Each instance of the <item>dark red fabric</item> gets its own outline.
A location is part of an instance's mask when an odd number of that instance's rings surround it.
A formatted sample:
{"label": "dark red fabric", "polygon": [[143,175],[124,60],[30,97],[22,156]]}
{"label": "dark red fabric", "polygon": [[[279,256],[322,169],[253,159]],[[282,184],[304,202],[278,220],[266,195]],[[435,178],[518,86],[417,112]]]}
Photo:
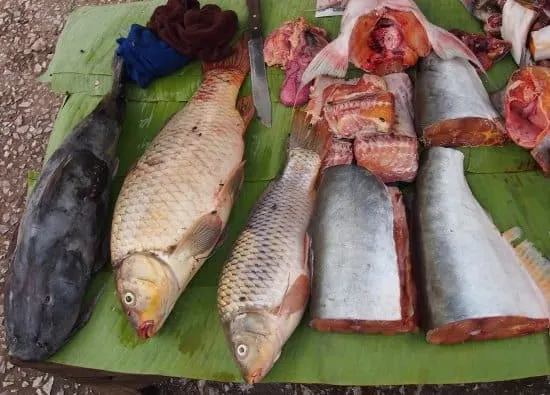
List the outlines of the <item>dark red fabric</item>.
{"label": "dark red fabric", "polygon": [[232,53],[232,49],[229,45],[238,28],[238,17],[234,11],[223,11],[216,5],[206,5],[201,8],[198,0],[168,0],[167,4],[156,9],[147,25],[153,32],[177,51],[183,55],[209,62],[223,59]]}

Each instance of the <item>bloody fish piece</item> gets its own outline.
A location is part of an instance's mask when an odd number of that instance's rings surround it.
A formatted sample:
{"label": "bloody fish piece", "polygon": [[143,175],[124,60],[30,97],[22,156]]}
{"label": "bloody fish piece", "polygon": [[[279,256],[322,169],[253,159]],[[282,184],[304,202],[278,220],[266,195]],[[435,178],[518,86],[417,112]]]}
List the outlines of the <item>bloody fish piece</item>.
{"label": "bloody fish piece", "polygon": [[[330,137],[327,147],[327,151],[323,158],[322,165],[322,171],[324,172],[327,168],[340,165],[350,164],[354,161],[353,146],[353,141],[351,140],[334,137]],[[319,130],[325,129],[328,134],[328,126],[327,122],[323,120],[322,122],[317,123],[316,128]]]}
{"label": "bloody fish piece", "polygon": [[427,56],[431,49],[427,35],[424,29],[413,13],[381,8],[370,14],[360,17],[355,26],[350,39],[350,61],[357,67],[365,71],[381,75],[400,72],[416,64],[419,57]]}
{"label": "bloody fish piece", "polygon": [[[481,65],[475,56],[466,45],[455,36],[443,29],[430,23],[413,0],[350,0],[342,18],[339,36],[319,52],[308,66],[302,77],[301,85],[304,86],[317,77],[323,75],[328,75],[343,78],[346,74],[352,54],[352,48],[354,48],[355,57],[362,60],[356,63],[372,67],[368,55],[364,60],[360,50],[361,42],[365,51],[369,54],[373,53],[369,47],[373,42],[372,37],[379,47],[379,52],[394,46],[396,42],[404,43],[394,38],[402,36],[402,32],[408,35],[404,39],[408,44],[407,48],[417,48],[422,54],[426,48],[432,48],[442,59],[451,59],[457,57],[467,59],[482,69]],[[395,52],[390,51],[392,56],[384,67],[384,63],[377,62],[375,66],[379,68],[380,72],[388,72],[396,69],[399,64],[412,64],[412,58],[420,53],[407,51],[406,58]],[[391,22],[386,19],[377,25],[381,19],[380,15],[385,16],[389,11],[392,16]],[[363,16],[361,26],[356,30],[356,25]],[[419,23],[422,27],[423,32],[417,28]],[[373,38],[371,33],[376,33]],[[352,40],[352,36],[358,41]],[[429,42],[425,41],[426,36]]]}
{"label": "bloody fish piece", "polygon": [[[323,108],[328,98],[334,89],[337,89],[339,85],[346,84],[355,85],[359,82],[359,78],[347,80],[331,77],[323,76],[318,77],[320,78],[316,78],[310,90],[310,99],[305,110],[309,117],[312,124],[316,124],[322,117],[323,113]],[[326,89],[334,85],[338,85],[331,89]]]}
{"label": "bloody fish piece", "polygon": [[392,93],[387,91],[387,85],[381,77],[365,74],[355,85],[349,84],[335,84],[330,86],[324,91],[327,95],[324,107],[324,115],[329,125],[330,130],[336,137],[345,138],[353,138],[360,134],[364,136],[370,136],[381,133],[388,133],[395,122],[394,98]]}
{"label": "bloody fish piece", "polygon": [[475,68],[463,59],[443,60],[435,54],[431,54],[419,62],[415,92],[416,113],[418,126],[422,133],[422,140],[426,146],[479,146],[502,145],[507,141],[507,136],[500,116],[493,106]]}
{"label": "bloody fish piece", "polygon": [[264,45],[264,54],[265,60],[268,66],[273,66],[280,65],[285,71],[285,77],[281,89],[280,99],[283,104],[289,106],[300,106],[306,103],[309,97],[309,85],[299,89],[301,78],[303,73],[313,58],[322,48],[328,44],[328,33],[323,29],[307,23],[303,17],[300,17],[295,20],[286,22],[274,31],[268,36]]}
{"label": "bloody fish piece", "polygon": [[504,2],[503,0],[460,0],[467,10],[484,24],[483,29],[485,33],[494,37],[500,37],[502,21],[502,9]]}
{"label": "bloody fish piece", "polygon": [[333,167],[327,170],[321,182],[315,212],[311,222],[313,252],[315,263],[312,286],[310,327],[323,332],[353,332],[393,334],[417,331],[415,286],[412,278],[408,229],[402,195],[398,188],[388,188],[372,173],[352,165]]}
{"label": "bloody fish piece", "polygon": [[524,335],[549,328],[550,276],[550,262],[544,259],[531,244],[525,241],[514,249],[510,243],[519,237],[516,228],[502,235],[472,193],[464,176],[463,162],[464,156],[461,152],[450,148],[435,147],[428,150],[417,180],[417,206],[419,245],[419,277],[422,284],[426,314],[427,342],[434,344],[451,344],[474,340],[499,339]]}
{"label": "bloody fish piece", "polygon": [[511,48],[511,44],[503,40],[480,33],[470,33],[457,29],[451,29],[450,32],[454,34],[464,42],[476,56],[486,71],[490,69],[493,65],[499,61],[509,53]]}
{"label": "bloody fish piece", "polygon": [[513,73],[507,85],[505,99],[505,109],[506,127],[509,135],[514,142],[522,147],[530,149],[534,148],[550,131],[550,69],[545,67],[535,66],[520,69]]}
{"label": "bloody fish piece", "polygon": [[397,73],[383,76],[389,90],[394,95],[396,121],[389,134],[365,137],[363,134],[354,140],[354,153],[357,164],[366,168],[387,183],[396,181],[411,182],[415,179],[418,166],[418,140],[415,132],[413,116],[414,112],[412,103],[413,87],[409,77],[404,73]]}
{"label": "bloody fish piece", "polygon": [[217,302],[219,316],[234,359],[242,373],[243,378],[250,384],[258,383],[267,375],[280,356],[283,347],[298,325],[305,311],[310,291],[310,238],[307,230],[316,200],[317,181],[328,135],[318,130],[311,130],[302,111],[296,113],[290,139],[288,160],[280,177],[270,185],[255,207],[244,229],[238,237],[228,259],[224,265],[218,287]]}
{"label": "bloody fish piece", "polygon": [[156,335],[163,326],[180,296],[218,244],[226,225],[244,179],[244,135],[254,113],[251,97],[238,99],[239,90],[249,72],[250,63],[246,36],[237,42],[232,56],[217,62],[205,63],[203,81],[188,103],[167,122],[148,148],[125,178],[114,209],[111,237],[111,258],[116,278],[117,295],[124,310],[139,337],[146,339]]}
{"label": "bloody fish piece", "polygon": [[116,55],[113,62],[113,79],[111,91],[88,116],[79,122],[47,160],[26,205],[16,236],[13,253],[10,257],[8,277],[4,291],[4,301],[6,341],[9,356],[23,361],[44,361],[57,352],[90,318],[94,306],[101,293],[89,304],[85,302],[85,294],[94,274],[101,269],[108,260],[108,213],[109,195],[118,164],[116,148],[122,128],[125,113],[124,84],[124,61]]}

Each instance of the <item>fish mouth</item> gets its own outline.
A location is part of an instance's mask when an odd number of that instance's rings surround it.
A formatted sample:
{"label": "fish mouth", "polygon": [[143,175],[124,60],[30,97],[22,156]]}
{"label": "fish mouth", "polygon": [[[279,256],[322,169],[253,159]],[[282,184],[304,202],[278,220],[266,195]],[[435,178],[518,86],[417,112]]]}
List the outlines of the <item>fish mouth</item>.
{"label": "fish mouth", "polygon": [[259,382],[262,378],[262,369],[256,369],[256,370],[249,374],[246,378],[247,383],[250,384],[255,384]]}
{"label": "fish mouth", "polygon": [[139,325],[136,329],[139,337],[140,338],[144,340],[149,338],[153,336],[154,334],[154,321],[152,320],[147,320]]}

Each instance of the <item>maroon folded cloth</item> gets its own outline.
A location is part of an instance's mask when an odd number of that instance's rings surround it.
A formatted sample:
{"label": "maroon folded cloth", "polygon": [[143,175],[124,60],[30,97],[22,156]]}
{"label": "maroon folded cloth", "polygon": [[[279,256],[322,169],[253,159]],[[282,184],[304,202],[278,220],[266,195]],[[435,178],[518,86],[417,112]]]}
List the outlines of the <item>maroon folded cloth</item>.
{"label": "maroon folded cloth", "polygon": [[147,25],[153,32],[177,51],[184,56],[195,58],[208,62],[220,60],[232,54],[232,49],[229,45],[238,28],[238,17],[234,11],[222,11],[217,5],[206,5],[201,8],[198,0],[168,0],[167,4],[156,9]]}

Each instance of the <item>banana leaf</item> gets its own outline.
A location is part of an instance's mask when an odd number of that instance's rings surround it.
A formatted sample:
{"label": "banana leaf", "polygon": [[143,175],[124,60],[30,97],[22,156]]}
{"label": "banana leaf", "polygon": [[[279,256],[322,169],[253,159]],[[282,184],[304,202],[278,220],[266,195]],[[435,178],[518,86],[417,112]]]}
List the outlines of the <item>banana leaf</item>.
{"label": "banana leaf", "polygon": [[[93,293],[105,283],[105,290],[88,324],[73,337],[50,361],[73,366],[123,373],[159,375],[225,381],[242,381],[230,354],[216,312],[216,287],[223,262],[257,199],[283,166],[285,141],[290,129],[292,110],[274,102],[274,127],[268,130],[255,120],[246,133],[246,166],[245,182],[231,215],[226,241],[206,263],[181,297],[163,328],[157,336],[144,342],[137,338],[119,304],[109,266],[99,274],[91,288]],[[505,380],[550,374],[550,340],[545,333],[512,339],[447,346],[427,345],[422,334],[392,336],[318,333],[307,327],[307,315],[282,351],[281,357],[265,381],[357,385],[462,383]],[[47,75],[53,90],[69,94],[55,123],[47,151],[48,157],[75,125],[93,109],[110,85],[110,63],[115,39],[127,32],[131,23],[145,23],[160,1],[82,8],[72,14],[60,39]],[[500,148],[465,149],[467,178],[475,195],[502,231],[514,226],[521,226],[526,236],[546,255],[550,255],[550,210],[548,206],[550,184],[535,167],[527,152],[512,146]],[[130,87],[126,118],[118,149],[120,166],[112,196],[114,202],[125,175],[169,117],[183,107],[200,82],[200,65],[196,63],[156,82],[147,90]],[[314,0],[293,1],[293,7],[282,7],[280,2],[264,0],[262,4],[265,34],[288,19],[301,15],[329,29],[333,35],[337,32],[339,18],[313,19]],[[461,7],[459,0],[417,0],[431,21],[446,27],[458,27],[471,31],[479,31],[481,26]],[[489,89],[502,87],[515,66],[508,57],[495,67],[484,82]],[[236,9],[242,22],[246,20],[243,0],[220,0],[221,7]],[[278,96],[282,74],[279,70],[269,70],[271,92],[274,99]],[[244,86],[241,95],[247,94],[250,86]]]}

